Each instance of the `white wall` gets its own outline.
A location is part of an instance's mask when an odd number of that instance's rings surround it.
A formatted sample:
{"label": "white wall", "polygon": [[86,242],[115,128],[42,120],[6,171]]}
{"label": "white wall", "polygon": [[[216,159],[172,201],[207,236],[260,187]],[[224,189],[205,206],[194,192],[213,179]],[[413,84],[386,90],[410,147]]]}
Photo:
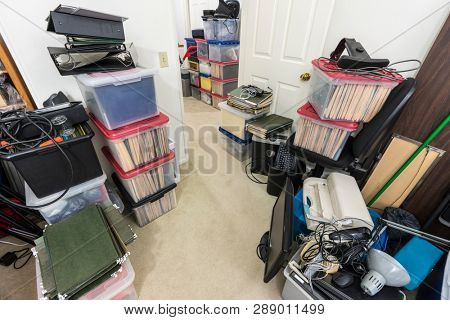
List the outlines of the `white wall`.
{"label": "white wall", "polygon": [[376,1],[368,0],[337,0],[335,3],[322,55],[328,56],[335,48],[339,40],[345,37],[353,38],[362,43],[368,53],[375,58],[388,58],[391,62],[408,59],[418,59],[423,61],[447,17],[449,12],[448,0],[380,0]]}
{"label": "white wall", "polygon": [[[169,67],[160,69],[156,79],[157,101],[161,110],[170,116],[171,136],[175,138],[177,146],[177,156],[180,162],[187,161],[185,146],[184,134],[179,128],[183,122],[183,106],[179,68],[174,12],[172,1],[149,0],[143,1],[134,0],[122,1],[96,0],[72,0],[64,4],[71,5],[123,16],[129,18],[124,24],[127,42],[132,41],[135,45],[138,53],[140,66],[159,66],[158,52],[165,50],[168,54]],[[45,19],[51,11],[60,4],[61,0],[41,0],[37,2],[20,0],[2,0],[0,4],[0,31],[37,105],[40,106],[51,94],[61,90],[74,100],[82,100],[82,96],[74,78],[70,76],[64,77],[60,76],[47,51],[47,46],[63,46],[65,38],[45,31],[46,27]]]}

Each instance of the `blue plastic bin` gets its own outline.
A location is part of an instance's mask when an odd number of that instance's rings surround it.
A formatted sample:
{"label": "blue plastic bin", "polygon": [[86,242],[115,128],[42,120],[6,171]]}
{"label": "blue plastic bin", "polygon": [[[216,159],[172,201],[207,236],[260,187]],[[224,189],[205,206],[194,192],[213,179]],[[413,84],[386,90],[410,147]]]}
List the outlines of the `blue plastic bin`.
{"label": "blue plastic bin", "polygon": [[155,71],[151,69],[134,68],[127,70],[115,72],[95,73],[78,75],[76,78],[88,108],[95,116],[107,129],[112,130],[159,114],[156,101],[154,78]]}

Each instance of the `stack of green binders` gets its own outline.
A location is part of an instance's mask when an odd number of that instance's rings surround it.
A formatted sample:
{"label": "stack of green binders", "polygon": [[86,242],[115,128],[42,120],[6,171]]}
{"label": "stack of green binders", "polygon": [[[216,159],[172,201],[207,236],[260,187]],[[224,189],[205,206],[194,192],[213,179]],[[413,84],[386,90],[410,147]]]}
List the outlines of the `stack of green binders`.
{"label": "stack of green binders", "polygon": [[120,230],[111,224],[111,220],[100,206],[90,206],[68,219],[54,225],[47,226],[42,237],[36,241],[35,255],[39,262],[42,279],[42,293],[48,299],[76,299],[121,271],[121,265],[126,259],[129,253],[119,235]]}

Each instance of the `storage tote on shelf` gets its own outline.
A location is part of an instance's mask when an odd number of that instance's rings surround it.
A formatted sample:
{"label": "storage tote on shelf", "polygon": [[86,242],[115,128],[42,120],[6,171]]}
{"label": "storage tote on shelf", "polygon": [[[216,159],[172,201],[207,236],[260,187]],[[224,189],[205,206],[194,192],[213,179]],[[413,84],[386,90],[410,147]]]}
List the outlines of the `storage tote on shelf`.
{"label": "storage tote on shelf", "polygon": [[209,105],[213,104],[212,103],[212,99],[211,92],[204,90],[205,89],[200,89],[201,99],[203,102]]}
{"label": "storage tote on shelf", "polygon": [[150,118],[113,130],[109,130],[91,114],[91,119],[105,139],[111,153],[118,164],[125,172],[135,169],[164,156],[170,153],[168,142],[168,129],[169,117],[161,112],[158,116]]}
{"label": "storage tote on shelf", "polygon": [[334,120],[342,120],[356,122],[362,121],[367,123],[379,112],[392,89],[403,81],[403,77],[398,74],[385,72],[384,76],[360,75],[337,71],[337,65],[325,59],[317,59],[312,61],[313,69],[310,102],[321,119]]}
{"label": "storage tote on shelf", "polygon": [[196,87],[200,87],[200,76],[198,71],[189,70],[190,76],[190,83],[191,85]]}
{"label": "storage tote on shelf", "polygon": [[100,121],[110,130],[157,115],[158,111],[156,101],[154,79],[155,70],[149,69],[134,68],[128,70],[113,72],[85,74],[77,75],[76,78],[88,108],[96,117]]}
{"label": "storage tote on shelf", "polygon": [[224,41],[239,40],[239,34],[240,26],[239,19],[225,18],[217,18],[204,18],[203,22],[205,34],[205,39],[210,40],[217,40]]}
{"label": "storage tote on shelf", "polygon": [[[186,46],[186,51],[191,47],[195,47],[197,46],[196,41],[196,39],[192,38],[185,38]],[[190,54],[194,57],[197,57],[197,50],[192,51],[192,54]]]}
{"label": "storage tote on shelf", "polygon": [[266,111],[257,115],[246,113],[239,110],[228,105],[226,101],[220,103],[219,107],[221,111],[221,127],[227,131],[234,135],[240,139],[245,140],[247,139],[248,135],[246,131],[246,123],[250,120],[258,118],[266,115],[269,111],[269,109]]}
{"label": "storage tote on shelf", "polygon": [[238,80],[237,78],[224,80],[213,78],[211,76],[211,89],[212,93],[217,94],[221,96],[227,96],[230,92],[238,87]]}
{"label": "storage tote on shelf", "polygon": [[[92,141],[94,133],[87,122],[81,124],[85,134],[59,143],[59,145],[67,156],[70,161],[70,166],[62,152],[53,144],[42,147],[21,151],[6,155],[0,155],[0,160],[11,163],[10,170],[16,170],[27,184],[36,196],[42,198],[60,191],[64,191],[67,187],[71,187],[101,176],[103,172],[96,154]],[[69,180],[72,170],[72,181],[69,186]]]}
{"label": "storage tote on shelf", "polygon": [[250,157],[251,139],[244,140],[237,137],[219,126],[219,135],[223,145],[226,151],[231,155],[241,162],[248,159]]}
{"label": "storage tote on shelf", "polygon": [[208,44],[206,40],[204,39],[195,39],[197,47],[197,57],[201,59],[201,58],[205,58],[207,59],[209,58],[208,51]]}
{"label": "storage tote on shelf", "polygon": [[200,73],[206,76],[211,76],[211,66],[209,60],[207,60],[200,58],[199,61],[199,69]]}
{"label": "storage tote on shelf", "polygon": [[188,60],[188,65],[190,70],[199,72],[199,62],[198,58],[194,57],[189,57]]}
{"label": "storage tote on shelf", "polygon": [[121,168],[112,155],[108,147],[103,147],[102,151],[111,164],[122,184],[134,202],[138,202],[147,197],[167,187],[175,182],[175,153],[172,151],[167,155],[136,169],[126,172]]}
{"label": "storage tote on shelf", "polygon": [[220,96],[216,94],[212,93],[211,95],[212,99],[212,106],[215,108],[220,110],[219,104],[225,101],[226,103],[227,97]]}
{"label": "storage tote on shelf", "polygon": [[[108,195],[105,184],[107,178],[105,174],[101,176],[93,179],[70,188],[68,192],[59,200],[54,203],[44,207],[37,209],[49,224],[54,224],[61,221],[82,210],[89,205],[103,202],[108,199]],[[25,182],[25,197],[27,206],[40,206],[51,202],[59,197],[64,192],[62,191],[42,198],[38,198]]]}
{"label": "storage tote on shelf", "polygon": [[298,146],[337,161],[351,133],[358,129],[358,123],[352,122],[323,120],[318,116],[311,104],[307,103],[298,109],[298,113],[300,117],[298,121],[296,135],[295,133],[294,145]]}
{"label": "storage tote on shelf", "polygon": [[239,62],[237,61],[232,61],[228,62],[210,62],[211,68],[211,76],[217,79],[222,79],[224,80],[229,79],[238,78],[239,68]]}
{"label": "storage tote on shelf", "polygon": [[138,226],[142,227],[153,221],[173,209],[177,206],[176,193],[175,189],[177,185],[174,183],[154,194],[145,198],[138,202],[134,201],[117,177],[117,175],[113,174],[113,179],[123,196],[125,201],[131,209],[135,217]]}
{"label": "storage tote on shelf", "polygon": [[198,100],[201,100],[201,96],[200,89],[197,87],[191,85],[191,89],[192,97]]}
{"label": "storage tote on shelf", "polygon": [[215,62],[220,62],[239,61],[239,54],[240,48],[239,41],[226,41],[208,40],[209,48],[209,57],[210,61]]}
{"label": "storage tote on shelf", "polygon": [[210,76],[205,75],[201,74],[200,75],[200,87],[205,91],[211,92],[211,80]]}

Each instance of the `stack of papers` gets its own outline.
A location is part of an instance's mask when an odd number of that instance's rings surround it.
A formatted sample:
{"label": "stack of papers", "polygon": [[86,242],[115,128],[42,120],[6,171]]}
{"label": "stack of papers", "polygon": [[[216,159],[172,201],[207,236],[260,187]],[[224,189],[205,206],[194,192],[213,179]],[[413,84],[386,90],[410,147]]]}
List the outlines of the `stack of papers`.
{"label": "stack of papers", "polygon": [[247,123],[247,131],[253,134],[262,139],[265,139],[278,132],[284,131],[291,128],[293,120],[276,114],[272,114],[265,117],[258,118]]}
{"label": "stack of papers", "polygon": [[43,237],[36,240],[35,254],[39,262],[42,278],[42,292],[47,299],[76,299],[107,280],[121,270],[121,265],[129,254],[115,227],[111,226],[106,215],[99,206],[90,206],[68,219],[45,228]]}
{"label": "stack of papers", "polygon": [[263,93],[259,96],[251,97],[243,92],[243,86],[240,87],[230,92],[227,102],[228,105],[241,111],[251,114],[258,114],[266,112],[269,109],[272,102],[272,93]]}

